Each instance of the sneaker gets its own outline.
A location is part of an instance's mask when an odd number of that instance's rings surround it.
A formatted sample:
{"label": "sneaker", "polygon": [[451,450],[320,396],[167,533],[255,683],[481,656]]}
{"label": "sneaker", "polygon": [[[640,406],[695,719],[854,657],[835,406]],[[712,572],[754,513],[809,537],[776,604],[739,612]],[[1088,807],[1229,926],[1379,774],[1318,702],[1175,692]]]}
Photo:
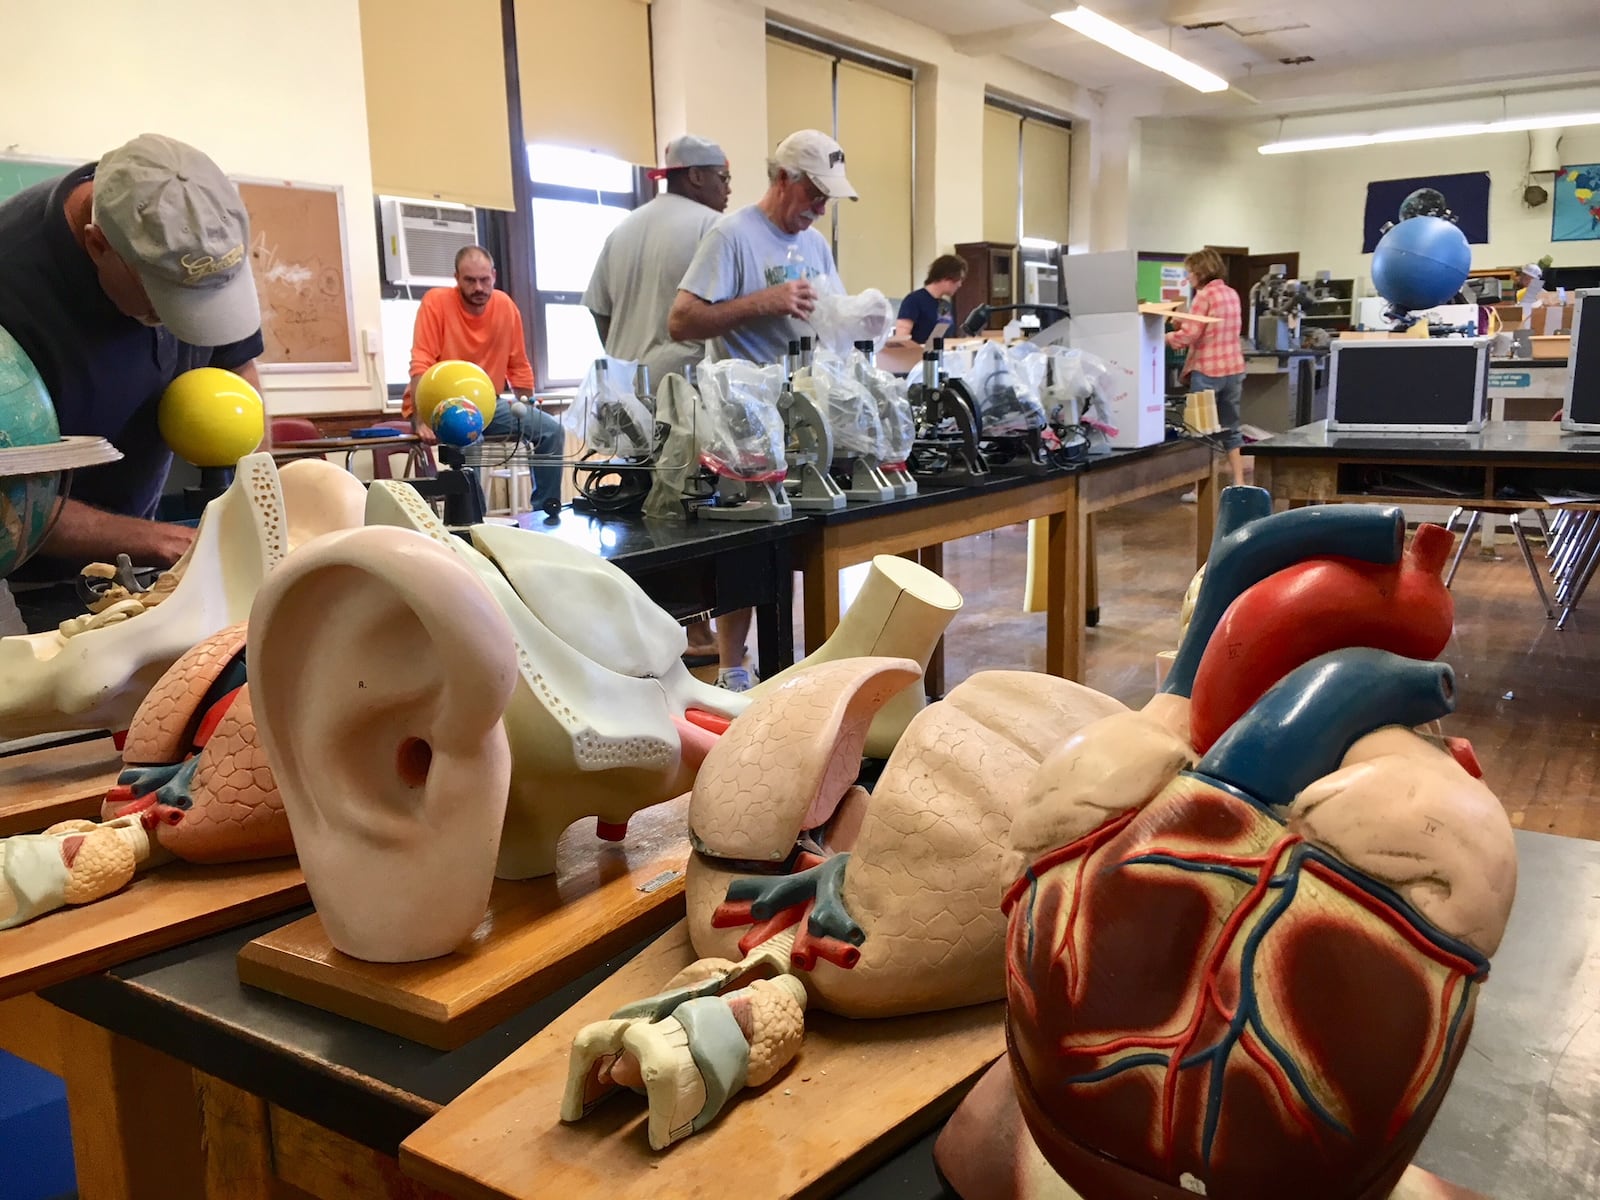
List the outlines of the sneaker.
{"label": "sneaker", "polygon": [[1180,495],[1179,499],[1181,503],[1192,504],[1197,503],[1197,494],[1195,490],[1190,490]]}
{"label": "sneaker", "polygon": [[736,667],[719,670],[717,682],[717,686],[733,692],[745,692],[751,689],[758,680],[754,671],[744,667]]}

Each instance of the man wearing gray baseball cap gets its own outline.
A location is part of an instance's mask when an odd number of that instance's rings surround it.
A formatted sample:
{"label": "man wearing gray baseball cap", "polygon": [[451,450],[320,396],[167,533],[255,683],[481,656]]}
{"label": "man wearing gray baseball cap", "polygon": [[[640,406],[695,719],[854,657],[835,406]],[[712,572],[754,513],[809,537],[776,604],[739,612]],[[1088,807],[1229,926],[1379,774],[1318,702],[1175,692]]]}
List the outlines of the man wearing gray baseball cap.
{"label": "man wearing gray baseball cap", "polygon": [[69,578],[86,562],[126,553],[142,566],[175,562],[193,539],[192,528],[152,521],[172,459],[156,425],[160,395],[174,377],[192,368],[211,365],[233,370],[260,388],[254,361],[263,349],[258,302],[250,270],[248,218],[237,190],[211,159],[191,146],[161,135],[146,134],[63,176],[32,186],[0,204],[0,322],[26,351],[50,392],[62,434],[105,436],[124,453],[120,462],[79,472],[40,555],[22,568],[21,578]]}
{"label": "man wearing gray baseball cap", "polygon": [[619,223],[605,241],[582,301],[593,315],[608,356],[641,363],[649,369],[651,384],[703,358],[704,346],[700,340],[674,341],[667,331],[668,316],[680,283],[702,237],[728,206],[731,180],[727,156],[716,143],[691,134],[670,141],[664,152],[663,167],[649,171],[650,178],[667,181],[665,190]]}
{"label": "man wearing gray baseball cap", "polygon": [[[859,198],[845,174],[845,154],[838,142],[818,130],[801,130],[781,140],[768,164],[769,186],[760,200],[723,218],[706,234],[681,282],[668,319],[668,332],[676,340],[706,339],[708,358],[740,358],[765,365],[781,361],[791,340],[812,336],[808,322],[821,292],[844,292],[828,241],[811,226],[825,214],[830,200]],[[744,692],[756,681],[746,662],[751,609],[717,617],[720,686]]]}

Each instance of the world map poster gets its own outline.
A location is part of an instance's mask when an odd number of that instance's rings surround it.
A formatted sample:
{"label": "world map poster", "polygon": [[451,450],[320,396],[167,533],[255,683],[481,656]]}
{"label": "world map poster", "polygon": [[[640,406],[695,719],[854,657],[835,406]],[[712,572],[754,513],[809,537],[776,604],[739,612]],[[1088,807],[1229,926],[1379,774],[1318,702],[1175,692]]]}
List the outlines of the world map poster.
{"label": "world map poster", "polygon": [[1556,242],[1600,239],[1600,164],[1565,167],[1555,176],[1551,240]]}

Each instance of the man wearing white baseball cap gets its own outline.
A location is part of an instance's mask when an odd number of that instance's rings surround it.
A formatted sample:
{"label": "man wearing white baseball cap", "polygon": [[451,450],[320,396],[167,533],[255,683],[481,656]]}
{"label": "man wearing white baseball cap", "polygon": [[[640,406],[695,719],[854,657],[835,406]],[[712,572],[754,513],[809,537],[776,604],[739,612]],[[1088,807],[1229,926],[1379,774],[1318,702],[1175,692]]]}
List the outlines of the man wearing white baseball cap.
{"label": "man wearing white baseball cap", "polygon": [[[668,320],[669,335],[678,340],[706,339],[708,358],[738,358],[764,364],[780,362],[790,342],[812,334],[808,322],[820,292],[843,293],[828,241],[812,228],[832,200],[858,198],[845,173],[845,152],[834,139],[817,130],[801,130],[782,140],[768,164],[769,188],[758,202],[723,218],[705,236],[679,286]],[[747,691],[754,679],[745,663],[751,612],[747,610],[718,617],[719,684],[732,690]]]}
{"label": "man wearing white baseball cap", "polygon": [[704,357],[702,340],[674,341],[668,332],[668,316],[679,285],[701,239],[727,208],[731,179],[726,155],[715,142],[687,134],[667,144],[662,167],[648,172],[653,179],[666,181],[666,190],[625,218],[607,237],[582,300],[593,316],[608,355],[647,366],[652,385]]}
{"label": "man wearing white baseball cap", "polygon": [[146,134],[65,175],[22,190],[0,207],[0,322],[23,347],[50,392],[62,434],[105,436],[124,454],[120,462],[79,472],[40,555],[22,568],[23,577],[74,576],[83,563],[127,552],[141,566],[173,563],[193,539],[194,529],[152,521],[172,459],[156,425],[159,399],[170,380],[193,367],[212,365],[234,370],[259,388],[254,361],[262,350],[259,307],[250,270],[248,218],[237,190],[212,160],[194,148],[165,136]]}

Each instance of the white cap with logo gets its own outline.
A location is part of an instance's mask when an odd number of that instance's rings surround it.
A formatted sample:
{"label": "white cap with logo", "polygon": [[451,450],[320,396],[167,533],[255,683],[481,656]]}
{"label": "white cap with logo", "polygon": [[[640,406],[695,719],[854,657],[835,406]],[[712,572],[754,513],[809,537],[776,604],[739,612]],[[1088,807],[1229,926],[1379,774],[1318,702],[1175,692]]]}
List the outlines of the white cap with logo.
{"label": "white cap with logo", "polygon": [[102,156],[95,169],[92,218],[116,253],[136,272],[161,321],[181,342],[212,348],[248,338],[260,328],[259,304],[250,268],[248,216],[238,190],[208,156],[181,142],[161,135],[145,134]]}
{"label": "white cap with logo", "polygon": [[1521,269],[1521,273],[1535,279],[1543,279],[1543,273],[1542,268],[1536,263],[1531,263],[1526,265]]}
{"label": "white cap with logo", "polygon": [[859,199],[858,194],[845,175],[845,154],[837,141],[818,130],[800,130],[780,141],[774,156],[775,165],[786,171],[804,173],[828,199]]}

